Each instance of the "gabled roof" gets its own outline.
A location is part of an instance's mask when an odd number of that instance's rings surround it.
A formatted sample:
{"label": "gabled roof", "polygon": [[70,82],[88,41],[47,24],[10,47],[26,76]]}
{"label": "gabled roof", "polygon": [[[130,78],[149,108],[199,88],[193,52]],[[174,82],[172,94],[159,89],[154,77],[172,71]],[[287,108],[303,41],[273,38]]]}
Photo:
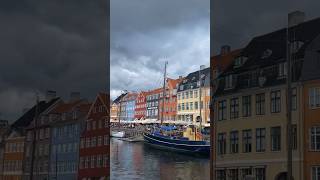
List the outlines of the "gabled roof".
{"label": "gabled roof", "polygon": [[[35,116],[36,110],[37,105],[34,105],[33,107],[21,116],[18,120],[14,122],[11,126],[14,129],[19,129],[26,128],[33,120]],[[58,101],[61,99],[59,98],[54,98],[48,102],[44,101],[40,101],[38,105],[38,110],[39,114],[40,114],[46,110]]]}
{"label": "gabled roof", "polygon": [[114,103],[119,103],[120,101],[127,93],[124,93],[122,94],[116,98],[113,102]]}
{"label": "gabled roof", "polygon": [[[190,89],[194,89],[198,88],[199,75],[199,71],[195,71],[187,75],[184,79],[179,85],[178,92]],[[202,84],[202,88],[204,86],[209,86],[210,84],[210,67],[201,70],[201,74],[204,75],[205,75],[204,84]]]}

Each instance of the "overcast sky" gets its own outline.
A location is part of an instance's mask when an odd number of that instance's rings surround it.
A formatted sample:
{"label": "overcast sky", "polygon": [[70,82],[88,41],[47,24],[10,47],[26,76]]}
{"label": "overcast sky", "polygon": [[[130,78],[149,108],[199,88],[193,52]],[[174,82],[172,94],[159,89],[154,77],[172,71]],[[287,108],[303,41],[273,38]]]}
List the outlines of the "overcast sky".
{"label": "overcast sky", "polygon": [[0,119],[16,120],[21,115],[24,108],[30,108],[35,102],[35,91],[39,91],[42,97],[47,89],[56,90],[58,95],[68,99],[68,96],[71,91],[77,91],[81,93],[83,97],[90,99],[94,98],[97,92],[106,90],[107,81],[106,42],[108,41],[106,37],[106,8],[107,1],[103,0],[87,1],[89,0],[73,0],[61,1],[43,0],[39,1],[33,0],[22,0],[18,2],[10,0],[1,0],[0,5],[0,19],[1,23],[0,34],[0,111]]}
{"label": "overcast sky", "polygon": [[210,0],[111,0],[111,91],[111,95],[114,99],[123,89],[134,91],[138,91],[160,87],[163,81],[164,61],[168,60],[168,77],[175,78],[186,75],[191,72],[198,70],[201,64],[209,66],[210,46]]}

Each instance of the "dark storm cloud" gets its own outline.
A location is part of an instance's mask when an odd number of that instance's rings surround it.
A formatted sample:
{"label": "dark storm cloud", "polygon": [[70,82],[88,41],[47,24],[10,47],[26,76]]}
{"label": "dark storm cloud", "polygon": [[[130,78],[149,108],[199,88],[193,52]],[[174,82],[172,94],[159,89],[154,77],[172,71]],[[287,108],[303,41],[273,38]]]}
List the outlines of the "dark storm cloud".
{"label": "dark storm cloud", "polygon": [[2,23],[0,30],[0,47],[1,51],[0,56],[1,60],[0,67],[0,108],[1,118],[13,120],[20,115],[23,108],[31,106],[35,101],[35,91],[39,91],[43,95],[47,89],[56,90],[59,95],[66,98],[71,91],[79,91],[85,97],[91,99],[100,91],[106,90],[107,86],[107,67],[106,48],[107,41],[106,37],[107,1],[102,0],[94,1],[81,0],[63,1],[36,0],[15,2],[15,1],[6,0],[0,2],[0,20]]}
{"label": "dark storm cloud", "polygon": [[210,41],[209,32],[210,32],[209,25],[210,17],[209,0],[133,0],[111,0],[111,94],[113,98],[120,93],[123,89],[139,91],[154,88],[161,86],[162,81],[164,61],[169,61],[168,74],[169,77],[177,78],[180,74],[184,76],[193,71],[198,70],[201,64],[209,65],[209,45]]}
{"label": "dark storm cloud", "polygon": [[243,48],[253,37],[279,29],[286,27],[287,23],[287,13],[297,10],[304,11],[308,20],[320,16],[319,6],[320,8],[320,1],[316,0],[308,0],[304,1],[298,0],[270,0],[266,1],[246,0],[241,1],[227,0],[221,0],[219,1],[212,1],[213,5],[213,29],[214,33],[212,38],[214,49],[214,54],[218,53],[220,46],[226,44],[231,45],[232,48]]}

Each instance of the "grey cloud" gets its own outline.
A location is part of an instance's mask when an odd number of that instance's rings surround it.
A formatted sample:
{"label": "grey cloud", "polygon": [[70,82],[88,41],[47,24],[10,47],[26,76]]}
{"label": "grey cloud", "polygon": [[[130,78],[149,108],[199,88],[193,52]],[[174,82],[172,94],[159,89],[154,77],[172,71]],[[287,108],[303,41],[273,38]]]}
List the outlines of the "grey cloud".
{"label": "grey cloud", "polygon": [[[78,0],[68,1],[38,1],[34,0],[17,2],[6,0],[1,2],[0,9],[0,19],[3,25],[0,31],[0,47],[1,51],[0,56],[0,98],[0,111],[5,119],[13,120],[17,118],[24,107],[31,106],[34,102],[30,103],[30,96],[34,96],[33,92],[37,90],[43,93],[48,89],[56,90],[59,95],[66,98],[71,91],[80,91],[82,96],[93,99],[97,92],[108,90],[108,74],[106,50],[107,48],[107,13],[106,9],[107,5],[107,1],[102,0],[94,1]],[[20,106],[4,106],[7,102],[3,100],[4,97],[12,103],[19,101]]]}

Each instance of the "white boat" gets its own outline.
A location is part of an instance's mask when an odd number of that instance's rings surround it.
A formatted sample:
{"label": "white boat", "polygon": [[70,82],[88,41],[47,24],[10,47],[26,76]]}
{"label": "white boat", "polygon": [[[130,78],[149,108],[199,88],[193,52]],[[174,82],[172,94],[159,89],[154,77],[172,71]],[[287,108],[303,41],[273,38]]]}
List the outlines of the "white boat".
{"label": "white boat", "polygon": [[112,131],[111,134],[112,137],[123,138],[125,137],[125,132],[123,131]]}

